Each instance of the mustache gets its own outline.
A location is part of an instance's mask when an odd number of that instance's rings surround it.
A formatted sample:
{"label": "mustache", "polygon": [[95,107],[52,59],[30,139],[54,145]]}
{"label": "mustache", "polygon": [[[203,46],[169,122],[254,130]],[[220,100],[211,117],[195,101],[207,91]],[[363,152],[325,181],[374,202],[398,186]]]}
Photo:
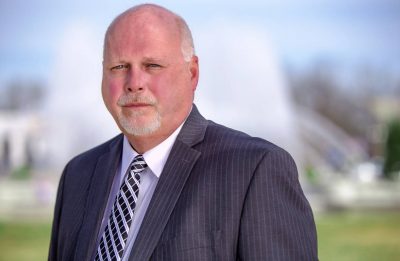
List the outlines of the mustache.
{"label": "mustache", "polygon": [[119,99],[118,98],[117,105],[121,106],[125,106],[130,104],[139,103],[150,105],[156,105],[157,103],[156,99],[152,97],[140,95],[135,95],[130,94],[126,95],[122,95]]}

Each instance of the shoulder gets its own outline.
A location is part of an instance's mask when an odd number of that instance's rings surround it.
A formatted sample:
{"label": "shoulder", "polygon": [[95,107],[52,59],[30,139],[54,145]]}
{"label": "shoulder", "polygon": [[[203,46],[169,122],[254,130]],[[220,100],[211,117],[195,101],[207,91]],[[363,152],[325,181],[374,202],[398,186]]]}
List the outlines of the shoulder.
{"label": "shoulder", "polygon": [[87,166],[91,164],[92,163],[96,163],[99,158],[103,155],[109,152],[113,147],[118,146],[122,146],[122,143],[123,137],[121,133],[113,138],[103,143],[84,152],[79,154],[71,159],[66,166],[71,168],[74,167],[86,165]]}
{"label": "shoulder", "polygon": [[209,121],[205,137],[205,141],[208,143],[213,143],[222,144],[230,149],[238,148],[247,152],[262,153],[276,152],[287,153],[284,149],[271,142],[261,138],[251,136],[243,132]]}
{"label": "shoulder", "polygon": [[[92,177],[95,172],[96,168],[104,155],[116,154],[113,151],[113,150],[117,150],[119,143],[122,143],[122,136],[118,135],[112,139],[102,144],[91,149],[76,156],[69,161],[65,167],[61,176],[60,185],[66,188],[65,191],[86,191],[91,181]],[[109,158],[108,156],[103,159]],[[117,155],[114,157],[118,157]]]}
{"label": "shoulder", "polygon": [[293,158],[291,156],[286,150],[271,142],[258,137],[253,137],[243,132],[229,128],[225,126],[209,121],[208,123],[207,130],[204,137],[203,144],[207,149],[208,153],[224,155],[225,158],[229,157],[230,161],[236,159],[242,162],[247,161],[256,164],[269,159],[272,158],[276,160],[282,160],[288,164],[294,164]]}

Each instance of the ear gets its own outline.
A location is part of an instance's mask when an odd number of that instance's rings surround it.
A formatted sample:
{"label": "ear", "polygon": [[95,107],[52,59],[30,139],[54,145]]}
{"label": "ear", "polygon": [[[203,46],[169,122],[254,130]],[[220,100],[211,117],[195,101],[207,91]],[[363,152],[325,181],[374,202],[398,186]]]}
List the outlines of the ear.
{"label": "ear", "polygon": [[199,60],[197,56],[195,55],[192,56],[189,67],[191,78],[191,84],[193,91],[195,91],[198,83],[199,77],[199,64],[198,60]]}

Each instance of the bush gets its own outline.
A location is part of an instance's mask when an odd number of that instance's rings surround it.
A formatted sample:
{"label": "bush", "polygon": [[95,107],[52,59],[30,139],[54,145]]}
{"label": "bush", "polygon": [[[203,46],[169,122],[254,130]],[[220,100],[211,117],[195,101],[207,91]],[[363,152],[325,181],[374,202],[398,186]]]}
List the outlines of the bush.
{"label": "bush", "polygon": [[389,124],[388,129],[388,133],[385,146],[385,158],[384,169],[383,169],[385,177],[390,178],[394,178],[395,175],[400,172],[400,120],[394,120]]}

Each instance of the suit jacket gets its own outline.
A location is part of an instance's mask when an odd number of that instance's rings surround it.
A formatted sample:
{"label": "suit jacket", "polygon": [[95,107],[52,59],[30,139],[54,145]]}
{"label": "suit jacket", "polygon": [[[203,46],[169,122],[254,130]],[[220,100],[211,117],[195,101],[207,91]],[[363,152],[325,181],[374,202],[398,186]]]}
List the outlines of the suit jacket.
{"label": "suit jacket", "polygon": [[[130,260],[290,260],[317,260],[317,245],[315,225],[310,207],[299,184],[296,166],[291,156],[284,150],[268,142],[225,127],[204,119],[194,106],[174,144],[159,180],[132,249]],[[123,137],[119,135],[111,140],[72,159],[65,168],[60,181],[55,208],[49,255],[49,260],[93,260],[98,232],[113,178],[120,163]]]}

